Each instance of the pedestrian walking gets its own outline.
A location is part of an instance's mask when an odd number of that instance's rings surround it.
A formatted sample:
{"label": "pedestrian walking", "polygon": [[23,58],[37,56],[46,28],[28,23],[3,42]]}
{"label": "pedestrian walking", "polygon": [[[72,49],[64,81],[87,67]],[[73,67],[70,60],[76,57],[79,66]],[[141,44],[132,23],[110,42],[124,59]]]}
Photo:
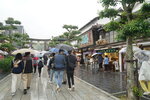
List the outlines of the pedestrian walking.
{"label": "pedestrian walking", "polygon": [[44,65],[42,59],[42,58],[41,56],[38,62],[38,69],[39,77],[41,77],[41,71]]}
{"label": "pedestrian walking", "polygon": [[99,71],[103,70],[103,66],[102,68],[103,62],[103,58],[101,54],[99,54],[97,58],[98,60],[99,67],[98,71]]}
{"label": "pedestrian walking", "polygon": [[116,60],[115,58],[113,63],[115,68],[115,72],[118,72],[119,70],[119,64],[117,58]]}
{"label": "pedestrian walking", "polygon": [[[65,67],[63,78],[62,84],[65,84],[63,85],[67,84],[67,76],[66,69]],[[67,62],[67,55],[65,53],[64,51],[64,54]]]}
{"label": "pedestrian walking", "polygon": [[59,52],[59,54],[55,55],[54,60],[54,65],[55,77],[55,81],[57,86],[56,91],[58,91],[59,92],[61,87],[64,73],[64,71],[66,67],[66,58],[64,54],[64,50],[60,49]]}
{"label": "pedestrian walking", "polygon": [[80,68],[81,56],[77,56],[77,63]]}
{"label": "pedestrian walking", "polygon": [[36,73],[36,71],[38,63],[38,57],[33,57],[33,64],[34,68],[33,66],[34,70],[34,73]]}
{"label": "pedestrian walking", "polygon": [[50,78],[49,82],[52,83],[53,79],[54,69],[54,59],[55,53],[53,53],[49,56],[51,57],[48,59],[47,65],[49,73],[49,78]]}
{"label": "pedestrian walking", "polygon": [[44,53],[43,58],[45,67],[46,66],[48,58]]}
{"label": "pedestrian walking", "polygon": [[107,55],[106,55],[104,59],[104,63],[105,71],[108,71],[109,69],[109,59]]}
{"label": "pedestrian walking", "polygon": [[15,59],[12,61],[11,66],[11,72],[12,78],[11,91],[12,96],[14,96],[16,92],[16,87],[17,89],[20,85],[21,81],[21,74],[23,70],[24,66],[24,64],[22,60],[22,56],[21,53],[17,53],[19,54],[16,54]]}
{"label": "pedestrian walking", "polygon": [[30,52],[26,52],[24,58],[24,65],[25,63],[22,76],[24,90],[24,94],[27,94],[27,89],[30,89],[31,79],[32,78],[33,66],[32,59],[30,55]]}
{"label": "pedestrian walking", "polygon": [[75,56],[75,55],[72,54],[72,51],[68,51],[69,56],[68,54],[67,59],[67,66],[66,70],[67,72],[67,76],[69,88],[67,89],[71,90],[74,90],[75,89],[74,82],[74,70],[76,66],[77,60]]}

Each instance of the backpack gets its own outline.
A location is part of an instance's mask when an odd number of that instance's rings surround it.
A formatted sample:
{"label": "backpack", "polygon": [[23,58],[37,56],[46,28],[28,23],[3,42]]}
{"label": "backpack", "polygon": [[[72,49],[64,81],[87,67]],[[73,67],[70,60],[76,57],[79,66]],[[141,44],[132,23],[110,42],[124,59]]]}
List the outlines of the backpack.
{"label": "backpack", "polygon": [[38,67],[41,68],[44,66],[42,61],[41,59],[38,63]]}
{"label": "backpack", "polygon": [[13,61],[13,67],[16,68],[20,65],[17,65],[22,61],[20,60],[16,60],[18,61]]}
{"label": "backpack", "polygon": [[51,58],[48,65],[48,68],[54,68],[54,58]]}
{"label": "backpack", "polygon": [[[67,57],[68,65],[69,67],[74,68],[76,67],[76,57],[72,55],[70,55]],[[73,63],[74,61],[75,63]],[[70,60],[70,59],[72,59]],[[71,60],[73,60],[71,61]]]}

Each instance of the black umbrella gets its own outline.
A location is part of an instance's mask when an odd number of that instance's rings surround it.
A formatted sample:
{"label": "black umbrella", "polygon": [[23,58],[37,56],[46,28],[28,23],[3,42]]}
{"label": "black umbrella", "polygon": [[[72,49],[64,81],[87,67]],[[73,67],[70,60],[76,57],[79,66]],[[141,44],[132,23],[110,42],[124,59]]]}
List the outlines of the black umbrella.
{"label": "black umbrella", "polygon": [[73,50],[73,47],[69,46],[71,45],[63,44],[58,44],[55,48],[61,49],[69,51]]}

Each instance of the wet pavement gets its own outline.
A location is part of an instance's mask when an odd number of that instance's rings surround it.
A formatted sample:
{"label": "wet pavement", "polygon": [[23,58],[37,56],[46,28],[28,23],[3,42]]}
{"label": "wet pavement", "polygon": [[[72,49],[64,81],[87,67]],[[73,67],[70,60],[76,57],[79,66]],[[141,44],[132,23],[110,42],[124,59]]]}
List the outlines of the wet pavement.
{"label": "wet pavement", "polygon": [[121,92],[126,91],[126,73],[122,72],[102,72],[98,71],[97,72],[98,68],[95,68],[91,69],[93,68],[77,67],[75,71],[75,75],[80,78],[89,83],[101,89],[102,89],[107,92],[112,94]]}
{"label": "wet pavement", "polygon": [[11,73],[0,73],[0,81],[2,79],[9,74]]}

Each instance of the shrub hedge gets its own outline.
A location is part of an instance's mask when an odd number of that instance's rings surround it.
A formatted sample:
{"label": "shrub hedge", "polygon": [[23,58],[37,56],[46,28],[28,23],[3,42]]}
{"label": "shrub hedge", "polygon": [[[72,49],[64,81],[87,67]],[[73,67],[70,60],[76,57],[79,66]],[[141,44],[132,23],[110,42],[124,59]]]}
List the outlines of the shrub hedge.
{"label": "shrub hedge", "polygon": [[14,57],[9,56],[11,57],[7,57],[5,58],[0,60],[0,70],[3,72],[10,72],[11,68],[10,69],[11,65],[11,62],[13,58]]}

